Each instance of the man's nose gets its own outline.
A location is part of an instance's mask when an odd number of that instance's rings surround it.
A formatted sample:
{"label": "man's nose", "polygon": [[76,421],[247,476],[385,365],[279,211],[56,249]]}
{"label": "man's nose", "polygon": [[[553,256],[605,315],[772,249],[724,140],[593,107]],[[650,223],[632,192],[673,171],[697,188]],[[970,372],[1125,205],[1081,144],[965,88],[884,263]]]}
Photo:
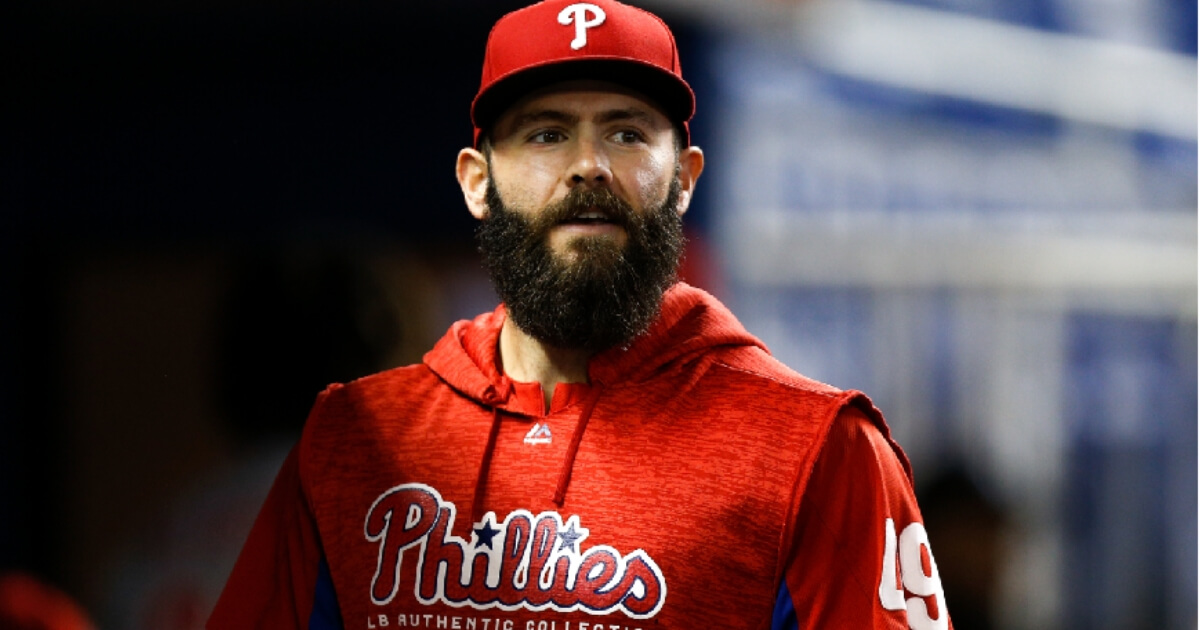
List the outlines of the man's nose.
{"label": "man's nose", "polygon": [[584,137],[578,140],[575,149],[575,153],[569,171],[569,185],[573,187],[579,185],[591,187],[599,187],[611,185],[612,175],[609,159],[600,139]]}

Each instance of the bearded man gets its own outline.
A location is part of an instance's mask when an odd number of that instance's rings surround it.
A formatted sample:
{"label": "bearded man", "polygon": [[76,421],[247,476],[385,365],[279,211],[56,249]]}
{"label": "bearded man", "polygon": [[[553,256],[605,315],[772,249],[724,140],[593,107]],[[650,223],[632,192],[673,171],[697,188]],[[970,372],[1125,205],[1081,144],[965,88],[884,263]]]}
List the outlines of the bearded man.
{"label": "bearded man", "polygon": [[909,464],[866,396],[812,381],[781,365],[714,297],[675,280],[683,245],[681,222],[704,166],[704,155],[688,137],[695,96],[681,74],[674,37],[657,16],[611,0],[547,0],[502,17],[489,36],[481,85],[472,107],[476,143],[458,154],[456,173],[469,211],[480,220],[479,248],[502,302],[494,311],[454,324],[423,362],[332,387],[320,394],[299,441],[281,471],[210,622],[210,628],[449,628],[583,630],[603,628],[949,628],[945,598],[912,490]]}

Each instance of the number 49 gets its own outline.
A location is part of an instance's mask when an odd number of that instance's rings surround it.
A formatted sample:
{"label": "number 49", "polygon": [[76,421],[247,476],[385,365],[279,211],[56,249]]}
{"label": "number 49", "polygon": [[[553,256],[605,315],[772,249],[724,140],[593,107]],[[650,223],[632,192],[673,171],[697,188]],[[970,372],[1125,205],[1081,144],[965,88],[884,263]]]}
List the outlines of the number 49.
{"label": "number 49", "polygon": [[[885,523],[885,545],[880,583],[878,591],[881,604],[887,610],[906,610],[909,627],[913,630],[948,630],[948,620],[943,589],[924,526],[919,522],[910,523],[897,539],[895,523],[889,517]],[[935,609],[930,611],[927,597],[935,597]],[[916,596],[905,599],[904,589]],[[931,618],[931,612],[936,613],[936,618]],[[897,572],[897,558],[900,563]]]}

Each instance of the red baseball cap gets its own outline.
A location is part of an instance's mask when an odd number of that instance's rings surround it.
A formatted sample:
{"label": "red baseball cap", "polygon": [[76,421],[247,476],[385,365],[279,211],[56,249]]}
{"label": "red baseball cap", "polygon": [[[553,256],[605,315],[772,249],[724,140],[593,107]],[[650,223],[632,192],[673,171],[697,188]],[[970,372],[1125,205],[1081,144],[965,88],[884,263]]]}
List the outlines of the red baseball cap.
{"label": "red baseball cap", "polygon": [[487,42],[480,88],[472,103],[471,113],[477,147],[483,134],[509,106],[534,89],[557,82],[576,79],[599,79],[626,86],[651,98],[682,131],[684,144],[690,144],[688,126],[695,109],[694,93],[683,78],[675,39],[667,25],[658,17],[642,9],[612,0],[545,0],[505,15],[493,26]]}

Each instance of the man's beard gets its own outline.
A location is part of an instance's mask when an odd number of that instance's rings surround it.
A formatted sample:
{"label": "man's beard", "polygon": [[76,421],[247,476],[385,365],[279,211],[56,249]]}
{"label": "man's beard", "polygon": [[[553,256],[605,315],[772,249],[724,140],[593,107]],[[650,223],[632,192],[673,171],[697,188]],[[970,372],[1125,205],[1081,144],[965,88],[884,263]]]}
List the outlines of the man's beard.
{"label": "man's beard", "polygon": [[[626,344],[646,330],[658,314],[664,292],[675,282],[685,242],[677,206],[681,188],[677,178],[673,178],[664,203],[639,213],[609,190],[574,188],[567,196],[530,218],[505,207],[493,183],[489,181],[487,194],[488,214],[477,229],[480,251],[497,292],[514,323],[527,334],[552,347],[594,352]],[[549,234],[553,227],[591,209],[602,210],[611,221],[624,228],[627,238],[624,248],[608,236],[579,236],[568,243],[569,253],[555,254],[549,246]]]}

